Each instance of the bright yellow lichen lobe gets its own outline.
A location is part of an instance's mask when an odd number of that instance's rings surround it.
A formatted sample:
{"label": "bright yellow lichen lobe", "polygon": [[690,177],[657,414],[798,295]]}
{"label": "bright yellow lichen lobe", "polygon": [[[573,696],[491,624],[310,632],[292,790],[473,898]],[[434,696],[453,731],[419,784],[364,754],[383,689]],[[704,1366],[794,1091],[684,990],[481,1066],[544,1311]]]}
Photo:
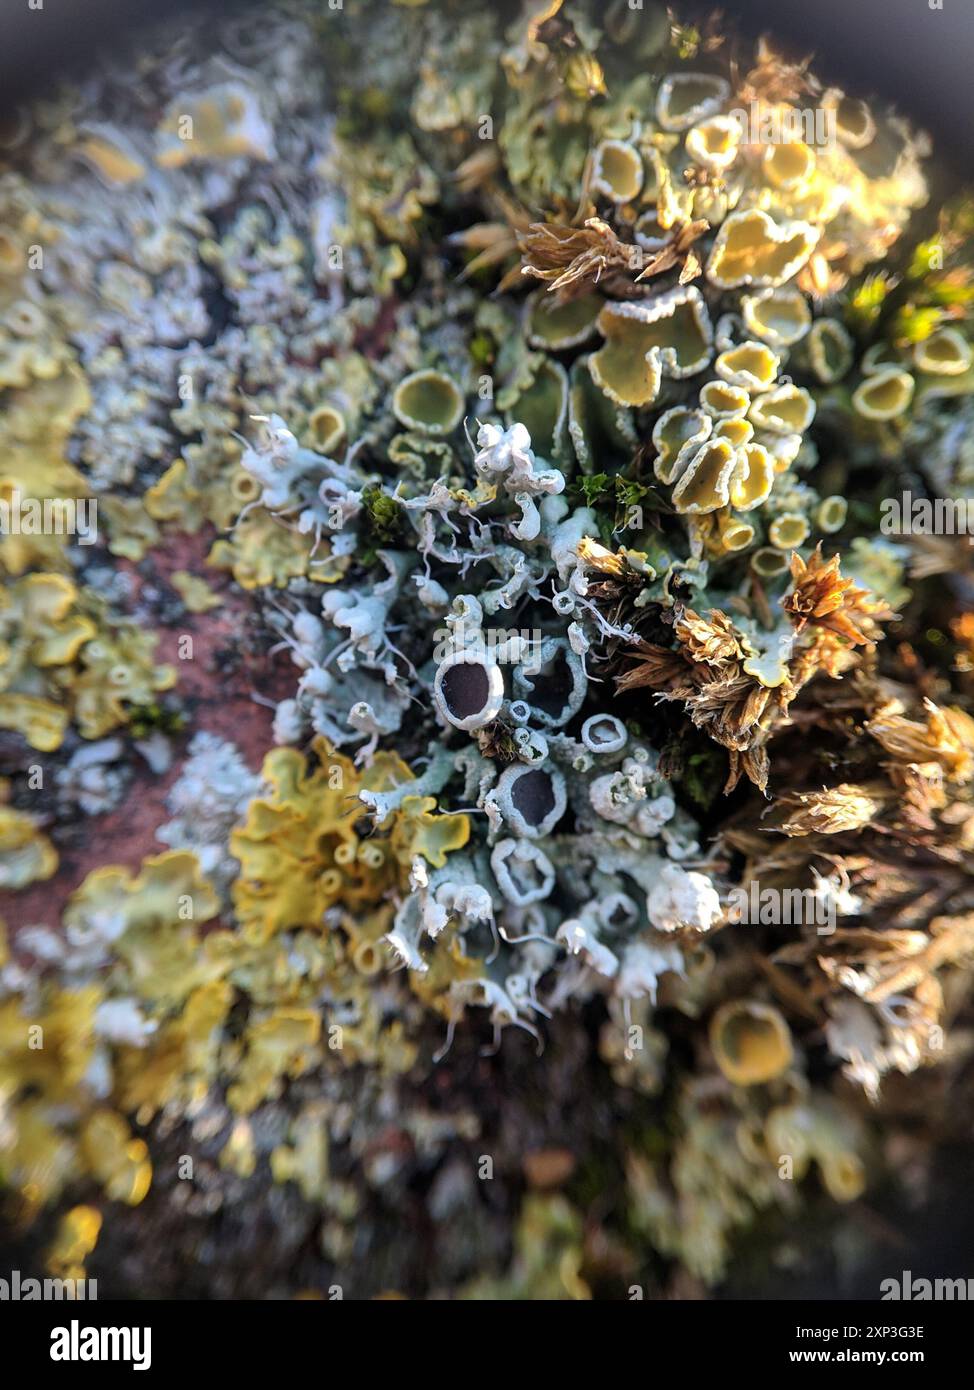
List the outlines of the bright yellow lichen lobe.
{"label": "bright yellow lichen lobe", "polygon": [[358,794],[360,790],[383,791],[414,779],[407,765],[393,754],[379,754],[365,773],[318,737],[311,746],[311,761],[294,749],[276,749],[265,757],[263,776],[270,793],[251,802],[246,821],[231,836],[231,851],[241,864],[241,875],[233,893],[237,914],[245,929],[261,938],[292,927],[320,928],[327,910],[336,904],[351,907],[379,901],[388,889],[403,884],[415,854],[422,854],[432,866],[443,866],[446,852],[463,847],[470,835],[468,817],[433,815],[436,799],[408,796],[375,834],[365,822]]}

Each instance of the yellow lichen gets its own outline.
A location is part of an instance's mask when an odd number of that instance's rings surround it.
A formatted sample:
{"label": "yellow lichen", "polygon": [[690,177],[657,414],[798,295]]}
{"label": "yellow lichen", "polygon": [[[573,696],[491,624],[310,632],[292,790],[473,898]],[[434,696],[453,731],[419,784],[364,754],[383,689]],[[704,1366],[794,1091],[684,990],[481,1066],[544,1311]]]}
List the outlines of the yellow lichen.
{"label": "yellow lichen", "polygon": [[675,407],[659,416],[653,430],[652,439],[657,452],[654,468],[657,478],[666,485],[672,485],[679,476],[683,468],[699,447],[710,435],[712,428],[711,419],[701,411],[691,410],[681,407]]}
{"label": "yellow lichen", "polygon": [[293,579],[306,577],[321,583],[336,583],[348,567],[349,557],[332,557],[327,542],[322,542],[313,555],[314,539],[283,524],[262,507],[249,512],[238,522],[229,539],[217,539],[210,552],[207,562],[215,567],[232,571],[234,579],[247,590],[270,586],[284,587]]}
{"label": "yellow lichen", "polygon": [[109,1198],[134,1206],[143,1200],[151,1185],[152,1169],[145,1140],[134,1137],[123,1118],[111,1110],[97,1108],[85,1121],[80,1130],[81,1153],[92,1175],[100,1182]]}
{"label": "yellow lichen", "polygon": [[743,321],[748,331],[756,337],[768,342],[773,347],[789,347],[801,340],[810,329],[812,321],[810,308],[804,295],[796,289],[788,287],[742,296],[741,304]]}
{"label": "yellow lichen", "polygon": [[704,443],[686,466],[673,492],[673,504],[679,512],[697,515],[710,513],[728,505],[730,498],[731,479],[738,461],[737,452],[729,440],[719,438]]}
{"label": "yellow lichen", "polygon": [[853,408],[865,418],[875,421],[887,421],[902,415],[908,408],[912,399],[915,385],[913,377],[909,373],[895,367],[887,367],[879,370],[864,380],[852,395]]}
{"label": "yellow lichen", "polygon": [[597,324],[606,342],[590,359],[590,369],[593,379],[610,398],[620,405],[647,405],[657,398],[662,375],[681,379],[701,370],[710,362],[712,331],[702,294],[692,286],[684,286],[644,302],[609,303],[600,312]]}
{"label": "yellow lichen", "polygon": [[30,746],[40,751],[52,751],[60,747],[69,722],[68,712],[50,700],[38,697],[7,692],[0,695],[0,728],[7,729],[21,734]]}
{"label": "yellow lichen", "polygon": [[[24,389],[8,391],[0,421],[0,497],[9,503],[15,492],[24,498],[53,499],[84,499],[90,494],[87,482],[66,459],[67,442],[77,420],[92,404],[87,381],[75,365],[66,365],[54,378],[30,382]],[[0,537],[0,568],[15,576],[33,568],[60,569],[66,568],[65,546],[71,538],[65,534],[30,534],[9,532]]]}
{"label": "yellow lichen", "polygon": [[765,176],[774,187],[791,193],[804,189],[814,174],[816,163],[814,151],[802,141],[786,141],[769,144],[764,150],[763,169]]}
{"label": "yellow lichen", "polygon": [[322,404],[314,409],[308,418],[307,433],[309,446],[317,452],[325,456],[331,456],[346,439],[347,427],[344,415],[337,407],[329,404]]}
{"label": "yellow lichen", "polygon": [[178,591],[188,611],[194,613],[204,613],[220,606],[223,601],[222,597],[211,589],[204,579],[186,571],[181,570],[173,572],[172,579],[173,587]]}
{"label": "yellow lichen", "polygon": [[219,977],[223,966],[200,949],[200,927],[217,916],[221,904],[208,881],[201,873],[194,854],[174,850],[145,860],[138,874],[110,865],[94,870],[70,898],[63,917],[67,928],[83,938],[99,932],[107,921],[112,923],[113,948],[131,990],[150,1003],[171,1004],[183,1002],[197,987]]}
{"label": "yellow lichen", "polygon": [[170,689],[176,682],[176,670],[170,665],[155,665],[153,658],[158,639],[157,634],[144,631],[134,623],[121,622],[100,632],[97,637],[87,642],[80,652],[81,673],[73,684],[74,715],[83,737],[95,740],[128,721],[128,706],[150,704],[157,693]]}
{"label": "yellow lichen", "polygon": [[439,371],[425,370],[410,374],[400,382],[392,397],[392,408],[397,418],[407,428],[436,436],[450,434],[459,423],[464,411],[464,397],[459,387],[451,377]]}
{"label": "yellow lichen", "polygon": [[721,352],[715,361],[715,370],[723,380],[751,393],[765,391],[772,385],[777,375],[780,363],[779,357],[765,344],[748,340],[737,346]]}
{"label": "yellow lichen", "polygon": [[469,818],[432,815],[433,798],[408,797],[377,833],[370,835],[357,794],[360,790],[383,791],[414,779],[407,766],[393,754],[379,754],[365,773],[319,737],[311,746],[318,765],[309,767],[304,755],[292,749],[276,749],[267,755],[262,773],[271,793],[251,802],[245,823],[231,834],[231,850],[243,869],[233,891],[237,914],[245,929],[260,939],[293,927],[320,928],[326,910],[335,904],[352,905],[378,902],[389,887],[404,882],[414,855],[421,854],[433,865],[443,865],[445,852],[462,846],[469,836]]}
{"label": "yellow lichen", "polygon": [[748,1086],[764,1083],[777,1077],[791,1065],[793,1058],[793,1046],[788,1026],[779,1012],[771,1006],[751,1001],[734,1001],[721,1006],[713,1016],[710,1026],[710,1039],[714,1057],[725,1076],[735,1085]]}
{"label": "yellow lichen", "polygon": [[782,550],[792,550],[802,545],[807,538],[810,530],[809,521],[803,513],[783,513],[774,519],[769,528],[769,538],[773,546]]}
{"label": "yellow lichen", "polygon": [[61,1217],[55,1237],[47,1252],[46,1263],[49,1273],[56,1278],[79,1280],[85,1277],[85,1262],[96,1247],[102,1224],[101,1212],[89,1205],[80,1205],[72,1208]]}
{"label": "yellow lichen", "polygon": [[149,515],[140,499],[108,497],[101,500],[99,506],[108,519],[109,542],[108,547],[112,554],[137,562],[143,559],[147,550],[159,542],[160,532],[153,518]]}
{"label": "yellow lichen", "polygon": [[158,148],[156,159],[160,166],[167,169],[179,168],[193,160],[224,160],[244,156],[260,160],[269,160],[274,152],[272,131],[261,111],[255,93],[242,83],[228,82],[186,98],[177,98],[170,105],[157,130]]}
{"label": "yellow lichen", "polygon": [[88,164],[110,185],[123,185],[141,180],[147,172],[145,165],[117,133],[93,132],[85,134],[75,148],[75,154]]}
{"label": "yellow lichen", "polygon": [[191,484],[187,462],[183,459],[177,459],[145,494],[143,502],[148,515],[158,521],[179,523],[182,530],[190,534],[198,530],[203,521],[202,494]]}
{"label": "yellow lichen", "polygon": [[766,450],[760,444],[748,443],[739,450],[737,463],[731,478],[730,491],[730,501],[733,507],[741,511],[750,511],[766,501],[771,492],[775,475],[773,463]]}
{"label": "yellow lichen", "polygon": [[759,397],[750,407],[749,418],[756,427],[779,434],[803,433],[811,424],[815,414],[815,403],[809,392],[803,388],[792,384],[778,387]]}
{"label": "yellow lichen", "polygon": [[252,1025],[248,1031],[246,1052],[237,1074],[237,1079],[228,1091],[228,1100],[232,1108],[239,1113],[248,1113],[272,1093],[280,1081],[287,1076],[298,1076],[312,1065],[320,1036],[321,1018],[316,1010],[281,1007]]}
{"label": "yellow lichen", "polygon": [[943,328],[936,331],[914,347],[914,359],[918,370],[939,375],[960,375],[968,371],[972,362],[972,348],[970,343],[957,328]]}
{"label": "yellow lichen", "polygon": [[851,368],[854,357],[854,344],[850,334],[840,320],[829,318],[817,319],[809,332],[806,346],[811,365],[819,381],[826,385],[841,379]]}
{"label": "yellow lichen", "polygon": [[730,94],[730,87],[726,80],[716,75],[687,72],[682,72],[665,78],[660,85],[657,99],[656,116],[661,127],[667,131],[679,131],[686,130],[701,120],[716,113]]}
{"label": "yellow lichen", "polygon": [[741,141],[741,128],[739,122],[728,116],[715,116],[694,126],[686,133],[685,144],[687,154],[698,164],[708,169],[721,172],[727,169],[736,159]]}
{"label": "yellow lichen", "polygon": [[597,147],[592,156],[590,183],[591,190],[616,203],[628,203],[637,197],[642,187],[644,174],[642,160],[634,147],[620,140],[605,140]]}
{"label": "yellow lichen", "polygon": [[[0,890],[18,890],[36,881],[48,879],[57,871],[58,855],[48,838],[39,831],[33,817],[7,805],[0,804]],[[0,782],[0,799],[7,793],[8,787]]]}
{"label": "yellow lichen", "polygon": [[807,222],[797,221],[780,225],[761,209],[749,209],[730,214],[720,227],[706,267],[707,276],[718,288],[729,289],[744,285],[777,287],[792,277],[807,261],[819,238],[819,231]]}

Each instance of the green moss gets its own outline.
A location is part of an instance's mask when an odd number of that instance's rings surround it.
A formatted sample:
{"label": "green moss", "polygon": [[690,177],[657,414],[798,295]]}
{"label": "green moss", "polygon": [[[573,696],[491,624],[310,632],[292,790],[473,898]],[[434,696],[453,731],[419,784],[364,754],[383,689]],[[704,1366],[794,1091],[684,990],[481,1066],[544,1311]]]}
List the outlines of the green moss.
{"label": "green moss", "polygon": [[628,480],[618,475],[615,480],[616,499],[619,505],[624,508],[640,504],[648,495],[651,489],[646,485],[635,480]]}
{"label": "green moss", "polygon": [[884,271],[866,276],[849,297],[844,317],[847,324],[851,330],[863,335],[874,326],[882,313],[883,307],[894,286],[891,276]]}
{"label": "green moss", "polygon": [[378,485],[374,485],[363,490],[362,499],[366,522],[366,537],[370,551],[395,542],[401,534],[402,522],[402,512],[399,503]]}
{"label": "green moss", "polygon": [[942,321],[943,316],[941,310],[935,307],[921,307],[910,304],[904,306],[898,311],[894,320],[893,334],[895,341],[914,344],[924,341],[935,331]]}
{"label": "green moss", "polygon": [[696,57],[700,49],[703,37],[699,28],[693,24],[686,24],[672,23],[671,28],[671,43],[677,57],[685,62]]}
{"label": "green moss", "polygon": [[479,367],[486,367],[493,363],[496,353],[496,345],[488,334],[482,332],[474,334],[469,343],[469,351],[474,364]]}
{"label": "green moss", "polygon": [[685,759],[680,784],[696,805],[705,810],[712,806],[720,793],[726,777],[726,756],[721,749],[712,746],[693,752]]}
{"label": "green moss", "polygon": [[575,488],[580,500],[584,499],[584,504],[594,508],[607,497],[610,488],[611,480],[610,475],[605,472],[586,476],[579,479]]}
{"label": "green moss", "polygon": [[186,726],[186,715],[183,709],[171,702],[163,703],[155,701],[144,705],[135,705],[130,708],[129,727],[134,737],[141,738],[157,732],[167,735],[178,735]]}

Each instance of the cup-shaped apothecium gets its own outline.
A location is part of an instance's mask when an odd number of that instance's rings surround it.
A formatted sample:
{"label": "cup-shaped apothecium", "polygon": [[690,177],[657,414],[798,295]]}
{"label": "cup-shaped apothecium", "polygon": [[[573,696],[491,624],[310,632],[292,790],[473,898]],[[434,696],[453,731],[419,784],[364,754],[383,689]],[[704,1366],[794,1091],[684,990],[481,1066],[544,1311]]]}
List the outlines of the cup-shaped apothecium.
{"label": "cup-shaped apothecium", "polygon": [[488,658],[464,652],[460,652],[446,659],[437,669],[433,684],[433,696],[437,709],[449,723],[460,730],[475,731],[498,718],[504,699],[504,681],[500,666]]}

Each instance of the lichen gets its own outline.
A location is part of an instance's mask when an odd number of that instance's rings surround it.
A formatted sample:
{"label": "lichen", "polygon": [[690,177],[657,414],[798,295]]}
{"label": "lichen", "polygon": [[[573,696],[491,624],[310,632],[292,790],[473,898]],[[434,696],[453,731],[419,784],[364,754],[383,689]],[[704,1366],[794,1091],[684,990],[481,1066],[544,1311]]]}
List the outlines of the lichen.
{"label": "lichen", "polygon": [[[909,220],[927,197],[927,142],[896,114],[825,84],[760,41],[751,69],[714,20],[697,27],[650,5],[532,4],[520,16],[364,1],[369,61],[311,0],[152,41],[130,72],[93,69],[80,89],[32,104],[0,170],[0,506],[0,729],[3,733],[0,885],[14,893],[15,929],[0,947],[0,1174],[23,1226],[53,1207],[48,1268],[78,1278],[129,1207],[237,1202],[256,1217],[313,1210],[315,1256],[337,1269],[376,1247],[362,1211],[423,1201],[477,1222],[465,1145],[522,1133],[522,1097],[496,1085],[502,1067],[553,1095],[601,1145],[617,1189],[586,1209],[584,1171],[566,1193],[506,1191],[484,1221],[510,1221],[489,1269],[442,1276],[463,1297],[586,1297],[619,1272],[654,1251],[706,1285],[724,1277],[738,1231],[775,1206],[795,1218],[813,1170],[830,1201],[854,1202],[882,1165],[866,1137],[888,1078],[945,1062],[944,1021],[958,1018],[974,939],[969,918],[974,762],[970,559],[961,536],[881,535],[880,506],[897,489],[957,503],[971,490],[974,216],[963,196],[919,237]],[[6,524],[26,496],[99,505],[94,535]],[[740,920],[750,888],[804,894],[832,923]],[[836,119],[834,144],[761,135],[814,98]],[[558,1186],[574,1164],[541,1152],[522,1169],[528,1187]],[[170,1163],[174,1138],[204,1162],[177,1202]],[[489,1102],[445,1113],[444,1096],[465,1085],[489,1089]],[[628,1117],[607,1139],[605,1096]]]}

